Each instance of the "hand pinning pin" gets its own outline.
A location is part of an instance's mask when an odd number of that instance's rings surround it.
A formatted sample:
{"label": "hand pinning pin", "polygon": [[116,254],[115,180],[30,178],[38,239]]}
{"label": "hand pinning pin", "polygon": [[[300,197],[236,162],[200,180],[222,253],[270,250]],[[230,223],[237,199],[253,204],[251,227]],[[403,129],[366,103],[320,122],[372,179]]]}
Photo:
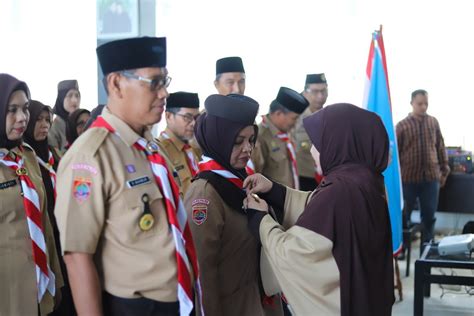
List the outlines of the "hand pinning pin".
{"label": "hand pinning pin", "polygon": [[254,193],[251,193],[251,195],[258,204],[260,201],[260,199],[258,195]]}

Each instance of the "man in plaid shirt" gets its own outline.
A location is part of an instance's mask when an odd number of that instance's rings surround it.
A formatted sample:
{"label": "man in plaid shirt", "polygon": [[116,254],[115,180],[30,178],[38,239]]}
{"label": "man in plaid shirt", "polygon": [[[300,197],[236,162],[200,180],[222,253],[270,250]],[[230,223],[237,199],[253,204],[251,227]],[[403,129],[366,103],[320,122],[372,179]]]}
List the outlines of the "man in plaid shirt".
{"label": "man in plaid shirt", "polygon": [[396,128],[401,168],[405,204],[403,212],[404,218],[404,228],[409,225],[411,213],[416,205],[417,197],[420,203],[421,218],[423,226],[422,242],[430,241],[434,236],[435,213],[438,203],[439,188],[444,186],[450,170],[444,142],[437,119],[427,114],[428,102],[428,93],[424,90],[415,90],[411,96],[411,103],[413,110],[408,116],[397,124]]}

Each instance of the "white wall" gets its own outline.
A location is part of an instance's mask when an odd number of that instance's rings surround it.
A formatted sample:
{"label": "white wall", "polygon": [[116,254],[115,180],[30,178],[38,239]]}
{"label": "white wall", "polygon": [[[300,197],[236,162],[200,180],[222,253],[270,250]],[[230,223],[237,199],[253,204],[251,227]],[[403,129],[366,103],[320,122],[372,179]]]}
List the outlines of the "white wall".
{"label": "white wall", "polygon": [[[202,100],[215,91],[213,85],[216,58],[232,55],[243,56],[247,77],[247,94],[261,102],[261,115],[266,112],[279,87],[285,85],[297,90],[302,90],[306,73],[326,72],[329,83],[329,95],[328,104],[343,101],[360,104],[363,96],[365,69],[372,30],[383,24],[395,121],[399,121],[410,111],[409,98],[413,89],[424,88],[430,92],[430,113],[439,119],[447,145],[461,145],[474,150],[474,135],[472,131],[472,101],[470,91],[474,69],[474,50],[472,33],[474,29],[473,6],[470,0],[433,1],[425,0],[338,0],[277,0],[273,1],[253,0],[157,0],[157,34],[168,36],[168,67],[173,80],[170,91],[186,90],[199,92]],[[75,78],[79,80],[83,107],[91,109],[97,104],[96,45],[96,2],[89,0],[0,0],[0,72],[8,72],[27,82],[34,98],[51,105],[55,102],[57,82],[63,79]]]}
{"label": "white wall", "polygon": [[470,91],[474,69],[474,51],[473,40],[474,20],[472,16],[474,2],[467,0],[439,1],[417,0],[386,1],[380,0],[344,0],[336,1],[318,0],[266,1],[244,0],[235,1],[221,0],[157,0],[157,34],[168,36],[168,67],[173,80],[170,88],[172,92],[182,90],[199,92],[202,103],[209,94],[216,93],[213,84],[216,59],[226,56],[237,55],[243,58],[247,76],[247,94],[261,103],[261,114],[267,112],[269,103],[275,97],[279,87],[285,85],[299,91],[303,89],[305,73],[325,72],[329,83],[329,95],[328,104],[345,101],[360,105],[363,95],[365,70],[372,31],[382,24],[388,62],[394,117],[396,122],[404,118],[410,110],[410,94],[413,90],[421,88],[428,90],[430,97],[430,113],[439,119],[447,145],[461,145],[474,150],[474,135],[472,131],[472,101]]}
{"label": "white wall", "polygon": [[0,72],[9,73],[26,82],[31,90],[32,98],[39,100],[46,104],[53,106],[57,95],[57,83],[64,79],[78,79],[82,97],[81,107],[91,109],[97,105],[97,71],[95,50],[96,46],[96,6],[95,1],[61,0],[0,0]]}

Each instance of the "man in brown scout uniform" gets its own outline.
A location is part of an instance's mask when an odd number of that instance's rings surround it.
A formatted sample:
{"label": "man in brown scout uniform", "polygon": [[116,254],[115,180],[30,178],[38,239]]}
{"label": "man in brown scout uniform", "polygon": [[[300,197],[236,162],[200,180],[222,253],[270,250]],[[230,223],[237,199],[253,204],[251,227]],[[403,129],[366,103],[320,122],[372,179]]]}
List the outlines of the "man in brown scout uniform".
{"label": "man in brown scout uniform", "polygon": [[193,307],[193,296],[200,298],[199,285],[193,290],[198,273],[193,241],[186,223],[186,214],[171,172],[167,169],[164,156],[151,134],[149,127],[160,121],[168,95],[167,88],[171,80],[166,69],[166,38],[145,37],[111,41],[97,48],[97,55],[106,79],[108,98],[107,106],[91,127],[74,143],[59,165],[57,201],[55,211],[61,236],[61,243],[78,315],[189,315]]}
{"label": "man in brown scout uniform", "polygon": [[177,92],[172,94],[168,97],[166,107],[166,117],[167,127],[160,135],[159,140],[163,148],[172,162],[175,169],[179,176],[182,187],[183,194],[185,194],[192,178],[198,173],[198,163],[200,158],[194,149],[190,147],[189,141],[194,137],[194,131],[195,119],[199,113],[199,99],[197,93]]}
{"label": "man in brown scout uniform", "polygon": [[295,139],[296,151],[296,158],[298,169],[300,185],[300,190],[307,191],[311,191],[315,189],[317,185],[315,177],[315,163],[310,152],[311,142],[303,126],[303,119],[320,110],[326,102],[328,95],[328,90],[327,81],[324,73],[318,74],[308,74],[306,77],[305,87],[302,95],[308,100],[309,105],[297,120],[293,134]]}
{"label": "man in brown scout uniform", "polygon": [[262,121],[259,125],[257,144],[252,156],[252,160],[255,165],[255,171],[261,173],[275,181],[292,188],[299,189],[297,167],[294,146],[288,133],[293,128],[298,117],[308,106],[308,101],[301,95],[295,91],[285,87],[281,87],[276,98],[270,105],[270,113],[263,117]]}
{"label": "man in brown scout uniform", "polygon": [[[229,94],[239,94],[243,95],[245,91],[245,72],[242,60],[240,57],[224,57],[216,61],[216,75],[215,79],[214,84],[219,94],[225,96]],[[202,151],[200,147],[195,138],[190,141],[190,144],[199,157],[202,156]]]}
{"label": "man in brown scout uniform", "polygon": [[227,95],[232,93],[237,94],[244,94],[245,90],[245,78],[246,80],[245,72],[242,60],[240,57],[226,57],[220,59],[216,61],[216,76],[214,84],[219,94],[223,95]]}

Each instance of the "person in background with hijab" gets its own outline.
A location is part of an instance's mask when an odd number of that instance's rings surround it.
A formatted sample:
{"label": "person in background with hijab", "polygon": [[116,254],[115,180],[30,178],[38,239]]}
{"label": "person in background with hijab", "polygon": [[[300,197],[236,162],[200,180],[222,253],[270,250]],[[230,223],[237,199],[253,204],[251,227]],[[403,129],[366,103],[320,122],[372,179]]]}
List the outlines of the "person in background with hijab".
{"label": "person in background with hijab", "polygon": [[0,294],[0,315],[47,315],[52,312],[55,305],[59,303],[63,280],[56,250],[53,232],[46,207],[46,194],[34,150],[21,140],[26,129],[30,115],[29,110],[29,89],[25,83],[8,74],[0,74]]}
{"label": "person in background with hijab", "polygon": [[[49,130],[51,126],[52,116],[51,108],[38,101],[31,100],[29,106],[30,118],[24,136],[24,141],[34,149],[41,173],[46,195],[48,215],[52,225],[55,242],[55,247],[58,254],[61,254],[60,240],[59,232],[54,214],[55,198],[56,171],[59,162],[59,158],[55,152],[54,148],[49,146],[47,138]],[[65,284],[61,290],[62,296],[61,302],[59,306],[50,316],[69,315],[75,315],[75,311],[72,296],[67,278],[66,269],[62,256],[59,256],[59,262],[61,267],[62,275]]]}
{"label": "person in background with hijab", "polygon": [[77,109],[69,115],[66,124],[66,136],[67,142],[66,149],[68,149],[74,142],[85,130],[85,126],[87,122],[91,116],[90,111],[86,109]]}
{"label": "person in background with hijab", "polygon": [[97,118],[97,117],[101,115],[102,112],[106,105],[104,104],[100,104],[92,110],[89,118],[84,126],[84,128],[83,132],[87,130],[93,123]]}
{"label": "person in background with hijab", "polygon": [[254,100],[243,95],[231,94],[227,96],[211,95],[205,101],[205,112],[198,117],[195,128],[195,136],[204,153],[199,166],[199,173],[189,187],[184,200],[185,207],[187,211],[191,229],[195,242],[199,263],[202,268],[203,307],[206,316],[237,315],[265,315],[259,287],[259,247],[258,242],[247,229],[247,219],[242,209],[243,201],[246,196],[242,186],[247,174],[245,168],[255,144],[258,131],[254,121],[260,105]]}
{"label": "person in background with hijab", "polygon": [[[244,183],[244,187],[250,188],[248,198],[244,201],[249,221],[249,228],[261,242],[263,250],[267,255],[283,292],[296,315],[372,315],[377,316],[390,315],[394,298],[393,261],[390,223],[382,173],[388,165],[389,143],[387,134],[381,119],[375,114],[349,104],[335,104],[321,110],[302,121],[313,145],[311,150],[319,172],[323,174],[323,180],[314,192],[297,191],[272,182],[259,174],[248,177]],[[267,201],[284,209],[282,226],[265,213],[268,207],[264,200],[257,201],[249,194],[267,191]]]}
{"label": "person in background with hijab", "polygon": [[59,150],[60,152],[64,152],[67,143],[66,134],[66,123],[68,119],[68,116],[80,107],[81,95],[79,89],[77,80],[65,80],[58,83],[58,94],[53,111],[56,116],[54,120],[48,136],[48,143]]}

